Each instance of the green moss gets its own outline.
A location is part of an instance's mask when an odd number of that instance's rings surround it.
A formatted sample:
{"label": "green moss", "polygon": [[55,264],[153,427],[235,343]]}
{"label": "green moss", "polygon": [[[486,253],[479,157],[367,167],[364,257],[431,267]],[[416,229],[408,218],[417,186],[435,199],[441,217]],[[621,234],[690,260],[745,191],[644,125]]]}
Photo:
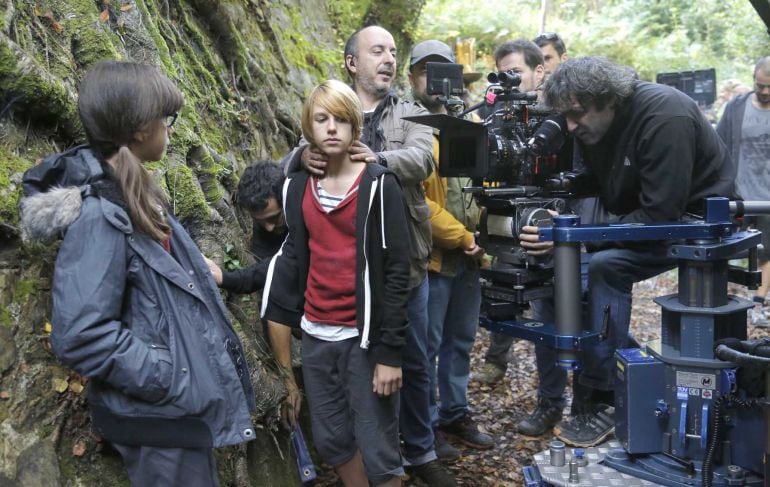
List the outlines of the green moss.
{"label": "green moss", "polygon": [[26,299],[29,295],[33,294],[36,290],[36,285],[34,280],[19,279],[16,283],[16,286],[14,292],[14,302],[20,302]]}
{"label": "green moss", "polygon": [[277,31],[281,41],[281,46],[289,64],[299,69],[308,70],[315,76],[321,79],[328,77],[329,67],[340,61],[340,52],[336,49],[320,46],[305,35],[309,27],[296,9],[287,11],[289,27]]}
{"label": "green moss", "polygon": [[154,22],[158,22],[164,18],[156,8],[155,2],[143,0],[135,0],[137,7],[141,9],[143,14],[144,24],[158,51],[161,64],[165,72],[177,79],[176,63],[172,58],[165,39],[161,34],[157,24]]}
{"label": "green moss", "polygon": [[0,325],[7,327],[13,327],[13,319],[9,309],[4,306],[0,306]]}
{"label": "green moss", "polygon": [[27,107],[27,112],[30,118],[37,121],[49,118],[49,122],[66,124],[77,127],[76,104],[73,91],[57,78],[41,76],[45,71],[33,58],[25,60],[26,67],[22,70],[19,65],[19,54],[4,44],[0,44],[0,93],[13,93],[19,97],[17,106]]}
{"label": "green moss", "polygon": [[73,35],[72,42],[72,51],[76,61],[81,68],[86,68],[99,61],[105,59],[121,59],[121,56],[115,48],[111,40],[109,35],[100,29],[88,28],[84,26]]}
{"label": "green moss", "polygon": [[371,0],[334,0],[336,1],[326,3],[327,14],[333,24],[337,39],[337,45],[340,51],[344,48],[344,44],[350,34],[361,28],[363,18],[370,6],[372,2]]}
{"label": "green moss", "polygon": [[6,148],[0,145],[0,221],[6,222],[12,225],[17,225],[19,221],[18,207],[18,203],[22,193],[21,178],[21,174],[32,166],[32,163],[13,154]]}
{"label": "green moss", "polygon": [[148,164],[147,168],[152,171],[160,171],[165,175],[161,182],[169,196],[174,213],[180,220],[208,221],[210,215],[210,211],[203,193],[195,175],[189,167],[183,164],[176,164],[165,167],[165,163],[160,162]]}
{"label": "green moss", "polygon": [[201,186],[207,202],[212,203],[218,201],[224,197],[224,190],[218,182],[220,177],[227,169],[216,162],[208,149],[204,145],[200,149],[200,158],[199,156],[200,166],[198,172]]}

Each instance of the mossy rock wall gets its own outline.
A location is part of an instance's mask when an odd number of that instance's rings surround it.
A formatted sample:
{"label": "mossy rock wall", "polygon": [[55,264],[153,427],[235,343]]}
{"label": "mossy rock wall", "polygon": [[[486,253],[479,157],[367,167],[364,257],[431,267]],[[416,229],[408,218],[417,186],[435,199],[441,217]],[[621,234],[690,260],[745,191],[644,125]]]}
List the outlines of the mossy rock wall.
{"label": "mossy rock wall", "polygon": [[[91,433],[83,387],[88,381],[57,363],[48,346],[51,275],[57,245],[45,247],[20,243],[17,210],[22,173],[47,154],[61,151],[84,141],[76,110],[78,84],[87,68],[101,59],[121,59],[158,65],[185,92],[185,105],[176,124],[167,157],[150,167],[171,198],[177,216],[189,230],[205,254],[222,262],[226,255],[246,264],[249,224],[229,201],[244,166],[258,159],[279,159],[296,142],[299,132],[298,116],[304,94],[317,82],[330,77],[346,79],[342,67],[342,45],[349,34],[366,23],[380,23],[395,33],[404,60],[422,1],[396,4],[397,15],[369,0],[0,0],[0,485],[51,486],[128,485],[120,459],[102,440]],[[278,407],[285,391],[273,368],[257,321],[256,296],[228,296],[228,304],[249,356],[258,401],[257,442],[217,452],[222,485],[280,486],[298,484],[287,435],[277,425]]]}

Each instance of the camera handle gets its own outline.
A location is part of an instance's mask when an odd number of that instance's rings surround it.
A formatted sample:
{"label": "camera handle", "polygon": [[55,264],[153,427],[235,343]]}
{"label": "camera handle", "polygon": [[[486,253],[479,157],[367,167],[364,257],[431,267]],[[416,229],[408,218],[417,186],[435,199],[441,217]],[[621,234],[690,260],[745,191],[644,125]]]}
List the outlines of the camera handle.
{"label": "camera handle", "polygon": [[461,117],[463,113],[464,104],[461,99],[455,96],[451,96],[451,84],[449,78],[442,78],[442,94],[438,98],[447,110],[448,114],[454,117]]}

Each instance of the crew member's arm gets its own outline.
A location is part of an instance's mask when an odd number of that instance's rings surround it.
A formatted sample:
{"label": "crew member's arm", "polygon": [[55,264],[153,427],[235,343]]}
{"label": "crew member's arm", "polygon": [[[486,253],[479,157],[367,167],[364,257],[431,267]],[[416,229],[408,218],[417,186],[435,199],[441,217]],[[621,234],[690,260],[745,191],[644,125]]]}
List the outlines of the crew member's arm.
{"label": "crew member's arm", "polygon": [[472,247],[474,243],[474,237],[472,233],[447,210],[431,199],[426,196],[426,202],[430,210],[430,217],[432,237],[434,246],[444,249],[468,249]]}
{"label": "crew member's arm", "polygon": [[[536,256],[543,256],[553,251],[553,241],[540,241],[538,233],[540,227],[534,226],[524,226],[522,229],[522,233],[518,236],[520,241],[521,247],[525,249],[529,255]],[[558,216],[557,212],[552,210],[548,210],[552,216]]]}
{"label": "crew member's arm", "polygon": [[272,321],[268,321],[268,336],[274,356],[284,380],[285,387],[287,388],[287,397],[285,401],[285,408],[282,414],[293,430],[296,425],[301,406],[301,396],[295,381],[292,366],[291,342],[292,336],[291,327]]}
{"label": "crew member's arm", "polygon": [[270,263],[270,259],[263,259],[245,268],[228,271],[223,272],[217,264],[209,259],[204,257],[215,281],[218,286],[229,291],[241,294],[246,294],[256,292],[264,287],[268,268]]}
{"label": "crew member's arm", "polygon": [[[432,159],[433,143],[432,129],[427,126],[402,120],[398,122],[402,124],[404,139],[400,149],[383,151],[377,154],[378,158],[382,159],[385,165],[397,175],[401,183],[405,186],[421,182],[429,176],[433,169]],[[427,111],[421,107],[413,104],[413,113],[409,113],[409,116],[418,115],[428,115]]]}

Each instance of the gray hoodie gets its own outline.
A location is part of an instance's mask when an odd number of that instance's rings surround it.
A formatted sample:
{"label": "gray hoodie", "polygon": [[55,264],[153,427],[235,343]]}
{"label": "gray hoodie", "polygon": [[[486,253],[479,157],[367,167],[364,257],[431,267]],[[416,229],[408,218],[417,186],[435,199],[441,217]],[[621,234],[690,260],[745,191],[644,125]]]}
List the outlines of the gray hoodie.
{"label": "gray hoodie", "polygon": [[230,324],[221,297],[198,248],[181,225],[171,216],[171,253],[153,239],[133,229],[119,190],[107,170],[87,147],[81,147],[47,159],[24,175],[25,196],[21,203],[23,238],[45,240],[64,235],[56,260],[53,284],[52,349],[61,362],[89,378],[89,396],[93,427],[98,434],[112,442],[129,445],[190,448],[216,447],[240,443],[255,438],[249,412],[255,409],[254,396],[239,339]]}

